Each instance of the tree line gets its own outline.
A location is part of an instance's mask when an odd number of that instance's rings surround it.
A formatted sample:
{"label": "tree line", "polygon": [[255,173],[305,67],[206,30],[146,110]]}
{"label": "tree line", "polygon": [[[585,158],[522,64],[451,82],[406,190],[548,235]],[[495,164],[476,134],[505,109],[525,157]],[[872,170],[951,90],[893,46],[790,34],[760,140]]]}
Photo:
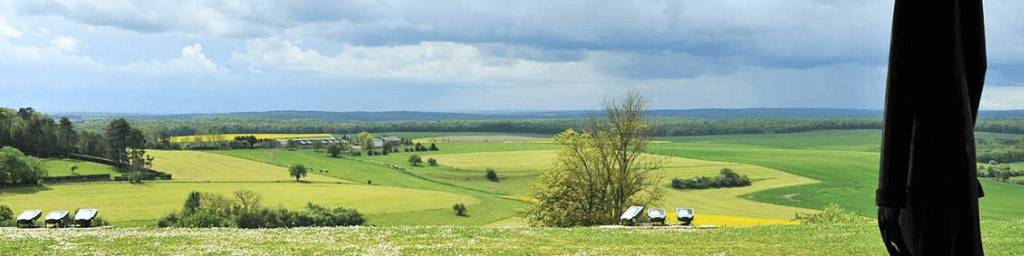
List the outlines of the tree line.
{"label": "tree line", "polygon": [[[144,131],[154,134],[152,141],[156,141],[158,133],[167,136],[182,136],[209,133],[221,134],[242,133],[315,133],[356,134],[364,131],[375,133],[404,132],[500,132],[504,133],[557,134],[568,129],[580,129],[586,126],[586,118],[526,118],[504,119],[370,122],[354,121],[340,121],[309,119],[286,119],[258,118],[246,119],[217,117],[185,120],[164,119],[160,120],[145,119],[131,120],[132,124]],[[797,119],[771,118],[720,119],[708,119],[673,117],[653,118],[652,134],[656,136],[678,136],[789,133],[830,129],[881,129],[883,120],[876,118]],[[80,127],[91,130],[102,129],[109,120],[85,120],[75,123]]]}
{"label": "tree line", "polygon": [[126,119],[104,120],[105,125],[91,129],[84,129],[76,128],[74,123],[65,117],[55,119],[43,113],[38,112],[30,108],[21,108],[17,110],[0,107],[0,147],[12,147],[30,156],[46,158],[55,157],[67,157],[73,154],[78,154],[109,159],[118,170],[125,171],[133,170],[139,171],[151,164],[153,158],[145,156],[146,133],[139,129],[134,127]]}

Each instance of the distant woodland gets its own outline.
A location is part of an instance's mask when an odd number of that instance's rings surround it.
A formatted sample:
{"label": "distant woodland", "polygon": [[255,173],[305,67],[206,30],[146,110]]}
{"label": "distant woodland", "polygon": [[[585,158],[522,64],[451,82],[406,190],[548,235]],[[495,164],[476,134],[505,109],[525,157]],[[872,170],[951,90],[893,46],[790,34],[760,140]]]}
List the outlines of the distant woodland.
{"label": "distant woodland", "polygon": [[[275,117],[202,117],[171,119],[128,119],[131,129],[138,129],[149,143],[172,136],[207,134],[253,133],[315,133],[354,134],[365,131],[375,133],[400,132],[490,132],[544,134],[556,134],[570,128],[579,129],[584,127],[585,117],[461,119],[426,121],[419,120],[401,121],[360,121],[308,118]],[[107,138],[112,119],[95,119],[76,121],[51,116],[25,108],[17,110],[0,107],[0,146],[12,146],[20,149],[27,154],[46,157],[75,152],[88,155],[105,156]],[[821,130],[882,129],[882,119],[871,117],[845,118],[740,118],[720,119],[681,117],[653,117],[655,125],[653,131],[655,136],[681,136],[790,133]],[[1024,162],[1024,140],[978,140],[979,162]],[[1024,134],[1024,117],[980,117],[975,131],[1014,134]]]}

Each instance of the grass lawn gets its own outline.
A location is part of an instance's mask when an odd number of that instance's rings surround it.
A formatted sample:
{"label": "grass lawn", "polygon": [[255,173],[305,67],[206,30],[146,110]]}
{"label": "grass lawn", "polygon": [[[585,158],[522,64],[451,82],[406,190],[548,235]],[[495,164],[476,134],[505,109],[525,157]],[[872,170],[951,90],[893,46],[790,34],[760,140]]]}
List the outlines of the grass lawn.
{"label": "grass lawn", "polygon": [[[796,225],[726,228],[706,230],[635,229],[486,227],[455,227],[445,226],[272,229],[267,230],[207,229],[63,229],[59,232],[42,229],[0,229],[4,242],[0,244],[0,251],[13,255],[55,255],[78,254],[107,255],[191,255],[200,254],[231,255],[235,254],[260,255],[324,254],[329,255],[623,255],[887,255],[874,223],[848,225]],[[987,255],[1024,255],[1019,229],[1024,221],[1018,220],[982,221],[983,244]]]}
{"label": "grass lawn", "polygon": [[[121,174],[115,171],[111,166],[90,162],[67,159],[48,159],[43,161],[44,168],[47,169],[48,176],[52,177],[63,176],[85,175],[104,174],[110,174],[112,178]],[[73,175],[70,169],[72,165],[77,166],[78,168]]]}
{"label": "grass lawn", "polygon": [[355,208],[368,216],[370,223],[376,223],[377,219],[371,216],[381,216],[385,214],[438,209],[450,212],[453,203],[465,203],[471,210],[481,203],[479,199],[469,195],[433,191],[355,184],[313,183],[299,183],[291,181],[278,183],[198,183],[176,182],[153,182],[134,184],[115,182],[93,183],[76,183],[48,186],[40,188],[24,188],[0,190],[1,204],[9,206],[16,212],[36,208],[43,211],[64,210],[72,211],[78,208],[95,208],[100,210],[99,216],[118,226],[128,223],[154,225],[158,219],[171,212],[179,212],[190,191],[198,191],[230,196],[236,190],[246,189],[261,193],[263,198],[262,206],[274,208],[279,206],[294,210],[301,209],[309,202],[327,207],[341,206]]}
{"label": "grass lawn", "polygon": [[[257,181],[261,182],[295,180],[290,176],[287,168],[279,166],[201,151],[148,150],[147,153],[156,158],[153,162],[153,169],[172,174],[172,179],[176,181],[213,181],[217,182],[226,181],[236,182],[245,181]],[[327,182],[337,182],[343,181],[314,172],[310,172],[301,180]],[[251,151],[266,154],[265,151],[253,150]]]}

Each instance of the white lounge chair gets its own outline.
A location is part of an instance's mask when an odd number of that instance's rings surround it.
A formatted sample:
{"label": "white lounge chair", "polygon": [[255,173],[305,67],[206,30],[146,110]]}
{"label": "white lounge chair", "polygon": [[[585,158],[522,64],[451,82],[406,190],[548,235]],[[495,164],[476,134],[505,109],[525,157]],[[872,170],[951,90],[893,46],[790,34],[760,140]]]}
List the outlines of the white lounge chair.
{"label": "white lounge chair", "polygon": [[662,225],[665,225],[666,217],[666,213],[665,209],[649,209],[648,212],[648,216],[649,220],[651,223],[658,222]]}
{"label": "white lounge chair", "polygon": [[66,227],[71,222],[69,212],[67,211],[51,211],[45,216],[44,224],[47,225],[53,224],[53,227],[57,228],[58,227]]}
{"label": "white lounge chair", "polygon": [[41,216],[42,212],[41,210],[27,210],[18,215],[17,220],[17,227],[22,228],[26,228],[37,227],[36,222]]}
{"label": "white lounge chair", "polygon": [[677,214],[677,220],[680,221],[681,225],[690,225],[692,222],[694,218],[694,209],[692,208],[677,208],[676,212]]}
{"label": "white lounge chair", "polygon": [[642,213],[643,207],[641,206],[630,206],[620,217],[620,224],[625,224],[634,225],[638,222],[636,222],[636,218]]}
{"label": "white lounge chair", "polygon": [[98,210],[96,209],[81,209],[76,212],[75,217],[75,223],[80,227],[90,227],[97,214]]}

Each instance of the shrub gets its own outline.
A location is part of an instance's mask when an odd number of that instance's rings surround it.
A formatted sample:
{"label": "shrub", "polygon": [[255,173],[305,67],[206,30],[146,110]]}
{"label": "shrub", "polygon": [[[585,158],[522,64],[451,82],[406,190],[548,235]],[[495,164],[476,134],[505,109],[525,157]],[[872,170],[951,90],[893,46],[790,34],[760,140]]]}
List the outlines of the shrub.
{"label": "shrub", "polygon": [[205,208],[199,208],[201,209],[189,216],[184,217],[180,220],[182,227],[199,228],[222,227],[231,227],[232,222],[230,218],[219,213],[215,209]]}
{"label": "shrub", "polygon": [[157,226],[161,228],[170,227],[179,227],[180,221],[180,220],[179,216],[175,213],[170,213],[158,221]]}
{"label": "shrub", "polygon": [[486,172],[486,178],[491,181],[496,182],[500,181],[499,180],[499,178],[496,173],[493,169],[487,169]]}
{"label": "shrub", "polygon": [[438,164],[437,160],[434,158],[429,158],[428,160],[428,164],[432,166],[437,166]]}
{"label": "shrub", "polygon": [[431,143],[431,145],[429,149],[429,151],[437,151],[440,149],[433,143]]}
{"label": "shrub", "polygon": [[860,223],[870,220],[859,213],[860,212],[842,209],[837,203],[830,203],[822,212],[814,214],[804,214],[796,213],[796,216],[794,220],[799,221],[803,224],[823,224],[830,225],[853,224]]}
{"label": "shrub", "polygon": [[420,156],[416,155],[411,155],[408,161],[408,162],[415,166],[423,162]]}
{"label": "shrub", "polygon": [[456,215],[459,216],[466,216],[466,213],[467,209],[464,204],[460,203],[457,203],[453,205],[453,210],[454,210]]}
{"label": "shrub", "polygon": [[0,221],[4,221],[13,219],[13,213],[12,209],[5,205],[0,205]]}

